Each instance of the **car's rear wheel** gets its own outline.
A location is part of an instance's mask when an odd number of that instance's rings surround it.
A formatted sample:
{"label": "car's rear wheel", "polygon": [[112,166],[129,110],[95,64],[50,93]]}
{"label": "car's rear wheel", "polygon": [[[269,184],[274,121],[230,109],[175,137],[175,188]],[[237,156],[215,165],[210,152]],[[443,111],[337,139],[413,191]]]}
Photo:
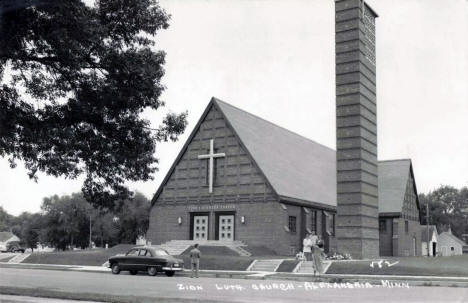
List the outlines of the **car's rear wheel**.
{"label": "car's rear wheel", "polygon": [[147,269],[148,275],[153,276],[155,276],[157,274],[157,270],[156,267],[148,267]]}
{"label": "car's rear wheel", "polygon": [[130,270],[130,274],[133,275],[135,275],[139,272],[136,270]]}
{"label": "car's rear wheel", "polygon": [[175,272],[173,271],[165,271],[166,276],[170,277],[174,276]]}
{"label": "car's rear wheel", "polygon": [[121,270],[119,265],[118,263],[114,263],[111,268],[112,268],[112,273],[115,274],[119,274]]}

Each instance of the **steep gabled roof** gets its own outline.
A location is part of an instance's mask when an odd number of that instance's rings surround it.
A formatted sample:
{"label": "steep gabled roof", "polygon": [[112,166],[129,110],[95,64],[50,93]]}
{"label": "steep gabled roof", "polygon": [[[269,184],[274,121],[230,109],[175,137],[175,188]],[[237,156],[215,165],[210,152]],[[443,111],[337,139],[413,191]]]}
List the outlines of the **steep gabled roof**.
{"label": "steep gabled roof", "polygon": [[411,159],[402,159],[400,160],[379,161],[378,172],[378,185],[379,213],[402,213],[403,205],[408,179],[411,172],[412,175],[411,164]]}
{"label": "steep gabled roof", "polygon": [[463,246],[467,245],[466,243],[454,235],[450,232],[443,232],[438,236],[441,237],[441,236],[443,237],[445,236],[453,240],[454,242],[459,244]]}
{"label": "steep gabled roof", "polygon": [[14,237],[14,234],[11,232],[0,232],[0,242],[4,242],[8,240],[13,237]]}
{"label": "steep gabled roof", "polygon": [[336,207],[336,152],[332,149],[297,134],[217,99],[213,98],[214,103],[218,106],[239,138],[253,158],[280,198],[287,200],[289,198],[328,205]]}
{"label": "steep gabled roof", "polygon": [[[230,126],[266,179],[268,183],[281,200],[304,202],[311,204],[320,204],[325,207],[335,208],[337,204],[336,175],[336,151],[231,105],[213,97],[194,129],[153,198],[152,202],[154,203],[196,132],[211,106],[217,106],[226,119],[226,123]],[[379,161],[378,167],[379,171],[379,213],[401,213],[408,179],[410,174],[414,177],[410,159],[402,160]]]}

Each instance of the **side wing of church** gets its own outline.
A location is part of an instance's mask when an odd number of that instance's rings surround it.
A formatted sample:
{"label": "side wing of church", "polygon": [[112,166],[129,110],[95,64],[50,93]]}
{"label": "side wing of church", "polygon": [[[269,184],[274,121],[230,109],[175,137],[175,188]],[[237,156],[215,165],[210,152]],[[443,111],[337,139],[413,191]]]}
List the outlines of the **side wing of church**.
{"label": "side wing of church", "polygon": [[419,256],[423,254],[421,250],[421,237],[420,208],[414,175],[411,160],[407,159],[400,160],[380,161],[379,164],[379,227],[380,249],[380,255],[385,256]]}
{"label": "side wing of church", "polygon": [[153,198],[147,239],[154,244],[161,244],[171,240],[192,240],[202,243],[212,240],[219,241],[241,241],[248,245],[267,247],[282,255],[291,255],[302,249],[302,240],[308,232],[315,232],[323,237],[326,251],[333,251],[336,245],[335,236],[336,190],[335,151],[221,101],[213,98]]}

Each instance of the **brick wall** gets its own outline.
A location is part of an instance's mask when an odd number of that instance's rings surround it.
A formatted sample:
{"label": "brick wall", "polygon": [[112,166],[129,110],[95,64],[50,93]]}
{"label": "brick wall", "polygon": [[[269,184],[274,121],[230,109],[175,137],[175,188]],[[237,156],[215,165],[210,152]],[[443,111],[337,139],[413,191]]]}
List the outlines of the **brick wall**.
{"label": "brick wall", "polygon": [[[379,241],[380,255],[383,256],[393,256],[393,218],[387,218],[381,217],[380,220],[384,222],[385,222],[385,231],[381,230],[380,228],[379,235]],[[380,221],[379,223],[379,228],[380,226]]]}
{"label": "brick wall", "polygon": [[[219,109],[213,104],[207,111],[193,137],[184,150],[181,157],[164,185],[160,194],[156,198],[155,204],[183,204],[223,202],[254,202],[277,201],[274,193],[250,157],[224,119]],[[208,153],[211,139],[214,139],[215,152],[226,153],[226,157],[215,159],[215,171],[213,194],[208,192],[207,171],[208,161],[198,159],[199,155]]]}

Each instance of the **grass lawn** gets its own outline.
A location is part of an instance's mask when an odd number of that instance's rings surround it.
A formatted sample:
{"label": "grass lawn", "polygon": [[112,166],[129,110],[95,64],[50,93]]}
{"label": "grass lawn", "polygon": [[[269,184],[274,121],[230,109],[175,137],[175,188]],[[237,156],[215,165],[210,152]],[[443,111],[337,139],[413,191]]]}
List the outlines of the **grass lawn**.
{"label": "grass lawn", "polygon": [[[200,262],[200,269],[205,270],[227,270],[242,271],[247,269],[249,265],[253,262],[254,258],[251,257],[235,256],[209,255],[202,255]],[[183,259],[185,268],[190,268],[190,256],[186,255],[177,256],[177,257]]]}
{"label": "grass lawn", "polygon": [[[127,252],[130,248],[136,246],[129,244],[122,244],[113,247],[107,250],[101,249],[73,251],[38,253],[34,253],[21,263],[38,264],[76,265],[100,266],[107,261],[110,256]],[[225,247],[213,246],[201,246],[202,256],[200,263],[200,268],[207,270],[228,270],[241,271],[246,270],[251,263],[260,257],[252,256],[250,257],[238,256],[237,253]],[[279,271],[286,272],[292,272],[297,262],[288,260],[279,267]],[[176,257],[183,259],[185,268],[190,268],[189,248],[181,255]],[[263,256],[259,258],[288,258],[277,256]]]}
{"label": "grass lawn", "polygon": [[[100,266],[108,260],[108,258],[114,255],[127,252],[133,245],[122,244],[113,247],[107,250],[101,249],[74,251],[53,252],[41,253],[34,253],[21,263],[40,264],[76,265]],[[233,255],[225,255],[226,251],[218,249],[212,250],[208,249],[204,255],[202,251],[202,259],[200,263],[201,269],[218,270],[245,270],[255,258],[250,257],[234,256],[235,252],[231,251]],[[190,264],[189,255],[185,254],[176,257],[183,259],[186,268],[190,268]],[[227,247],[226,249],[230,251]]]}
{"label": "grass lawn", "polygon": [[277,270],[277,272],[293,272],[293,271],[299,262],[298,260],[284,260],[280,265]]}
{"label": "grass lawn", "polygon": [[348,274],[403,275],[432,276],[445,276],[468,277],[468,255],[460,255],[462,256],[440,257],[383,257],[382,259],[386,260],[392,263],[399,261],[399,263],[390,267],[383,263],[380,269],[376,263],[374,268],[370,267],[370,261],[347,261],[333,262],[326,274]]}
{"label": "grass lawn", "polygon": [[126,253],[131,247],[135,247],[135,245],[127,244],[120,244],[106,250],[104,249],[99,249],[75,251],[49,252],[40,253],[42,252],[33,253],[21,263],[46,264],[71,265],[79,265],[100,266],[108,260],[108,258],[114,255]]}
{"label": "grass lawn", "polygon": [[[239,256],[239,254],[231,249],[227,247],[223,246],[205,246],[199,245],[199,249],[202,255],[206,255],[225,256]],[[190,246],[180,255],[189,255],[191,250],[195,247],[194,246]]]}
{"label": "grass lawn", "polygon": [[16,256],[13,255],[10,256],[4,257],[0,255],[0,262],[7,262]]}

